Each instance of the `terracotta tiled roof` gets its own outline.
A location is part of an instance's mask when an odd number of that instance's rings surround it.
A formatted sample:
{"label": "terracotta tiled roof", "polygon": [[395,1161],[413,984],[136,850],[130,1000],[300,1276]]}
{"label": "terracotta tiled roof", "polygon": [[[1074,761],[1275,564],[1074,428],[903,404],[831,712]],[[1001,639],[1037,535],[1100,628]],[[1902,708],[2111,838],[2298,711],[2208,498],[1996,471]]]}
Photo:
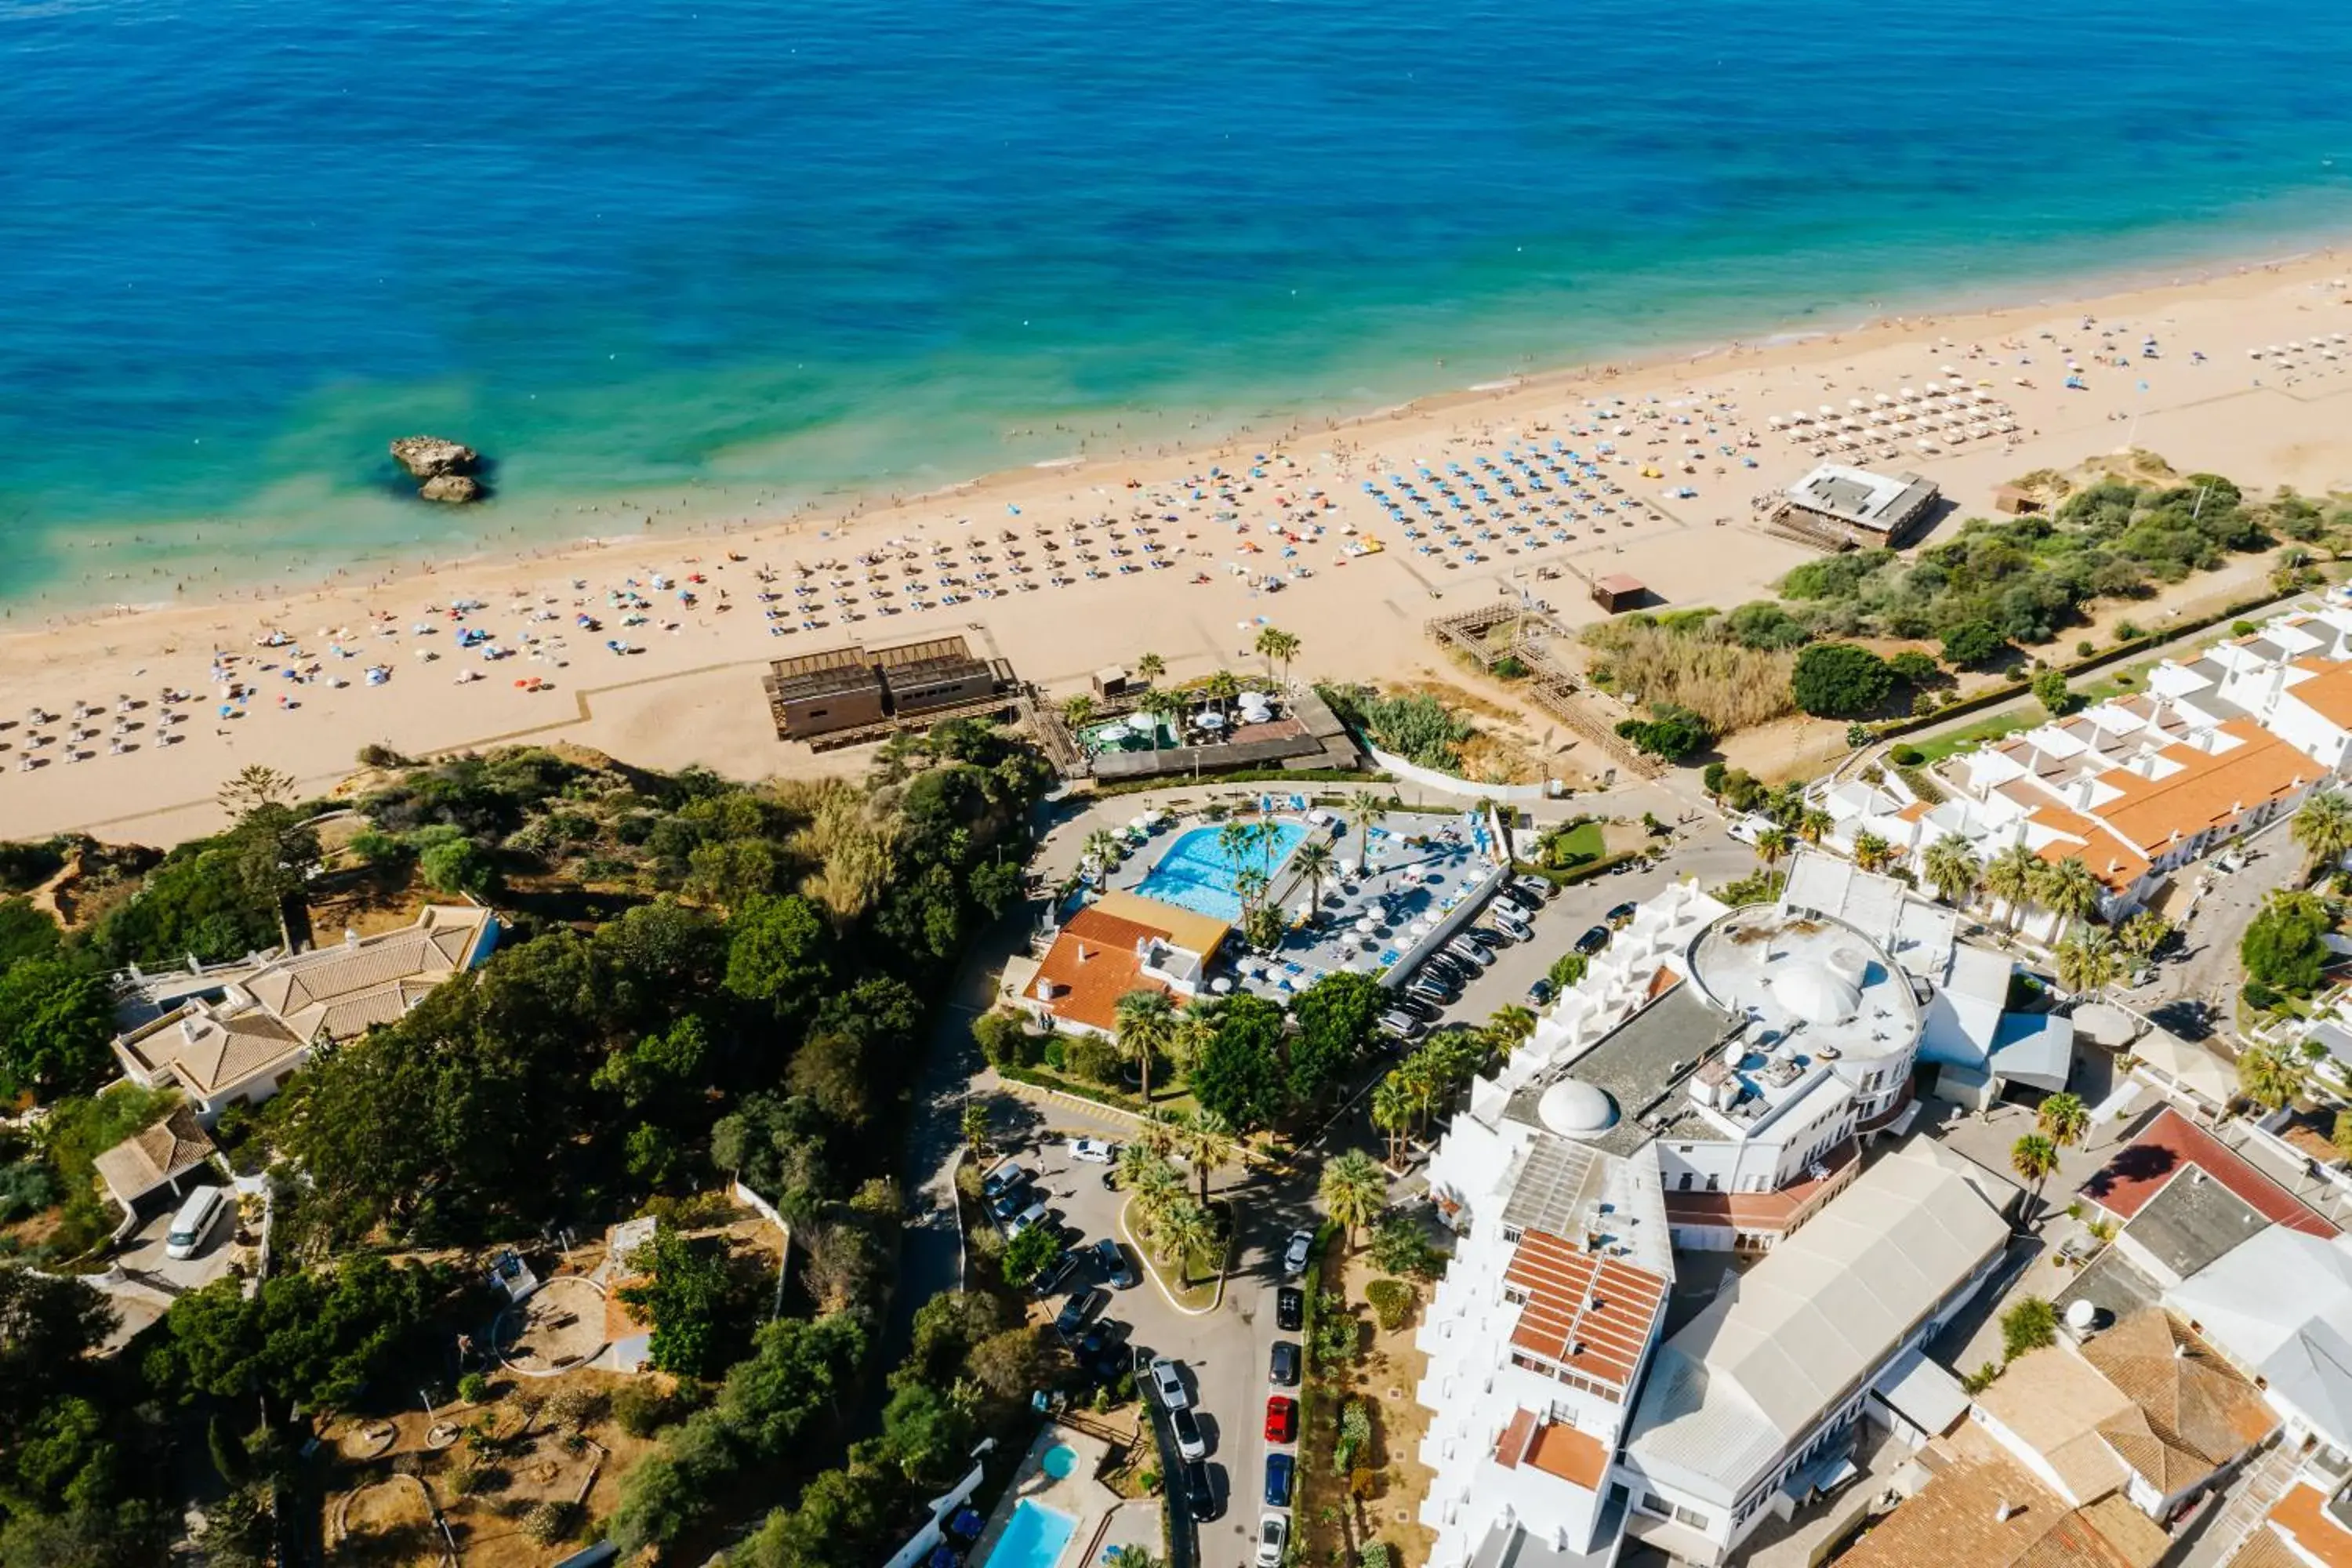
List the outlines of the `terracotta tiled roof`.
{"label": "terracotta tiled roof", "polygon": [[2292,661],[2295,668],[2311,672],[2311,678],[2286,688],[2286,693],[2339,729],[2352,730],[2352,661],[2304,658]]}
{"label": "terracotta tiled roof", "polygon": [[2137,1553],[2116,1544],[2084,1510],[2074,1510],[2021,1467],[2004,1458],[1985,1457],[1963,1461],[1936,1476],[1927,1486],[1876,1523],[1853,1549],[1839,1559],[1839,1568],[2146,1568]]}
{"label": "terracotta tiled roof", "polygon": [[2310,1563],[2295,1552],[2275,1528],[2267,1526],[2254,1530],[2223,1568],[2310,1568]]}
{"label": "terracotta tiled roof", "polygon": [[2316,1562],[2327,1568],[2352,1568],[2352,1536],[2326,1512],[2323,1493],[2309,1484],[2292,1486],[2273,1508],[2269,1517],[2273,1526],[2285,1534],[2309,1558],[2300,1568],[2308,1568],[2308,1562]]}
{"label": "terracotta tiled roof", "polygon": [[96,1156],[93,1163],[100,1176],[121,1202],[131,1203],[177,1177],[203,1165],[214,1153],[215,1146],[197,1122],[193,1109],[184,1103],[175,1107],[165,1119]]}
{"label": "terracotta tiled roof", "polygon": [[[2136,1426],[2123,1437],[2108,1434],[2119,1455],[2168,1496],[2235,1460],[2274,1431],[2279,1422],[2260,1391],[2210,1349],[2196,1334],[2159,1308],[2140,1311],[2085,1342],[2083,1353],[2144,1415],[2145,1435]],[[2166,1466],[2163,1471],[2147,1468],[2131,1447],[2151,1440],[2162,1448],[2147,1454]]]}
{"label": "terracotta tiled roof", "polygon": [[2338,1230],[2200,1127],[2168,1106],[2080,1188],[2081,1194],[2124,1220],[2134,1216],[2168,1183],[2190,1166],[2202,1171],[2268,1219],[2316,1237],[2334,1237]]}
{"label": "terracotta tiled roof", "polygon": [[1858,1142],[1849,1138],[1822,1159],[1827,1174],[1805,1180],[1770,1193],[1715,1192],[1668,1190],[1663,1195],[1670,1225],[1731,1226],[1754,1231],[1784,1231],[1793,1228],[1846,1184],[1855,1172]]}
{"label": "terracotta tiled roof", "polygon": [[2130,1399],[2067,1346],[2053,1345],[2034,1350],[2011,1363],[1998,1380],[1978,1394],[1978,1406],[2014,1435],[2020,1443],[2042,1458],[2071,1497],[2087,1502],[2127,1484],[2129,1471],[2102,1435],[2104,1425],[2130,1411]]}
{"label": "terracotta tiled roof", "polygon": [[1609,1450],[1596,1438],[1570,1426],[1555,1422],[1538,1426],[1525,1456],[1527,1464],[1590,1490],[1598,1491],[1609,1463]]}
{"label": "terracotta tiled roof", "polygon": [[2318,775],[2318,764],[2291,745],[2245,720],[2235,719],[2220,725],[2221,731],[2242,742],[2226,752],[2209,753],[2184,747],[2167,748],[2166,755],[2182,762],[2180,770],[2162,779],[2149,779],[2118,769],[2101,777],[2120,791],[2120,796],[2099,809],[2100,819],[2121,838],[2152,855],[2178,837],[2185,839],[2209,828],[2230,826],[2263,803],[2286,797]]}
{"label": "terracotta tiled roof", "polygon": [[1524,1232],[1506,1274],[1506,1285],[1528,1293],[1511,1340],[1518,1349],[1621,1391],[1628,1389],[1668,1284],[1658,1276],[1612,1258],[1588,1252],[1554,1235],[1532,1229]]}
{"label": "terracotta tiled roof", "polygon": [[1116,1005],[1121,996],[1137,990],[1170,991],[1164,984],[1143,976],[1137,944],[1166,938],[1166,932],[1088,908],[1078,910],[1066,922],[1040,964],[1036,984],[1049,986],[1051,994],[1034,994],[1055,1016],[1108,1032],[1116,1028]]}

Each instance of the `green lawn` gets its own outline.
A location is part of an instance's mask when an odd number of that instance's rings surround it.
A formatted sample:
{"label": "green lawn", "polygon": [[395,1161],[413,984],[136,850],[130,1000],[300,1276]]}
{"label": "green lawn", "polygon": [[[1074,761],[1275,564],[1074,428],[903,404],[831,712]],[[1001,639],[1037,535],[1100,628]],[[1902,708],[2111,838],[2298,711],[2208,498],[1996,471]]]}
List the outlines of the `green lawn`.
{"label": "green lawn", "polygon": [[1564,869],[1589,860],[1597,859],[1607,851],[1602,824],[1596,822],[1585,822],[1571,829],[1556,840],[1556,847],[1550,852],[1552,866]]}

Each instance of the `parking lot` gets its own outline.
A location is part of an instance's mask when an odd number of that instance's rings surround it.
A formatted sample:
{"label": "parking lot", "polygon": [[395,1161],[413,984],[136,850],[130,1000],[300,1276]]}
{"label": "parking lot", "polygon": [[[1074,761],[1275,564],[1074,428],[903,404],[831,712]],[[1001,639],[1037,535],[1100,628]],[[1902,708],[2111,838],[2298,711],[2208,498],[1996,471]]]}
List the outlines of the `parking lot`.
{"label": "parking lot", "polygon": [[[1212,1175],[1212,1197],[1231,1199],[1238,1228],[1223,1299],[1213,1310],[1196,1314],[1181,1310],[1162,1292],[1131,1246],[1126,1251],[1140,1275],[1135,1286],[1111,1289],[1099,1261],[1086,1258],[1047,1296],[1045,1306],[1058,1314],[1073,1295],[1099,1290],[1103,1298],[1087,1320],[1105,1351],[1123,1344],[1129,1358],[1164,1356],[1178,1363],[1205,1455],[1202,1465],[1210,1490],[1209,1518],[1196,1523],[1200,1563],[1206,1568],[1249,1568],[1261,1514],[1268,1455],[1295,1452],[1295,1442],[1270,1445],[1265,1436],[1266,1397],[1297,1391],[1273,1384],[1269,1373],[1276,1342],[1297,1346],[1299,1336],[1277,1327],[1276,1293],[1283,1284],[1283,1249],[1294,1231],[1315,1225],[1310,1184],[1279,1184],[1228,1167]],[[1000,1102],[998,1121],[1024,1122],[1018,1140],[1003,1140],[1004,1154],[1033,1173],[1035,1188],[1073,1242],[1087,1246],[1118,1234],[1118,1216],[1126,1195],[1103,1184],[1104,1166],[1073,1161],[1067,1141],[1075,1135],[1119,1140],[1128,1129],[1118,1120],[1057,1104],[1049,1109]],[[1149,1393],[1149,1376],[1137,1378],[1161,1441],[1171,1509],[1190,1511],[1194,1502],[1167,1412]]]}

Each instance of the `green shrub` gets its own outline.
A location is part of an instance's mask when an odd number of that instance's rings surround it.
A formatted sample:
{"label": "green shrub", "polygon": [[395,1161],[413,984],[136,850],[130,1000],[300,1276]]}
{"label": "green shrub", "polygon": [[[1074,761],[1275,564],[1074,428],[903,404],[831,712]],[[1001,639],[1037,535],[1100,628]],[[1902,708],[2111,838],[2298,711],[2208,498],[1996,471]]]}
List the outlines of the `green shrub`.
{"label": "green shrub", "polygon": [[1945,663],[1958,668],[1978,668],[1990,662],[2005,650],[2007,644],[2000,630],[1986,620],[1975,619],[1960,623],[1947,631],[1940,641]]}
{"label": "green shrub", "polygon": [[458,1397],[468,1405],[480,1405],[490,1397],[490,1385],[488,1378],[479,1371],[470,1371],[460,1376],[457,1384]]}
{"label": "green shrub", "polygon": [[1891,749],[1889,755],[1891,762],[1898,768],[1919,766],[1925,760],[1925,754],[1917,747],[1907,744],[1898,744]]}
{"label": "green shrub", "polygon": [[1415,1300],[1415,1291],[1401,1279],[1380,1279],[1366,1287],[1366,1297],[1375,1314],[1376,1320],[1383,1331],[1393,1331],[1404,1327]]}
{"label": "green shrub", "polygon": [[1809,645],[1797,657],[1791,677],[1790,693],[1799,709],[1819,717],[1854,718],[1868,714],[1885,700],[1893,683],[1893,673],[1884,659],[1857,645],[1843,643]]}

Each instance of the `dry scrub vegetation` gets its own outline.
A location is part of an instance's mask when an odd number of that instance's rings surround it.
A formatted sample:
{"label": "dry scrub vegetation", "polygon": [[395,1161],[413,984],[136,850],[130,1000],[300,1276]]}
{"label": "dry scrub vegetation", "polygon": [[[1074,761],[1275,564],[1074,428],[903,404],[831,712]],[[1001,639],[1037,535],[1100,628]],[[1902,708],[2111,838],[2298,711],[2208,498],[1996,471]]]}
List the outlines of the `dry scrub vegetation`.
{"label": "dry scrub vegetation", "polygon": [[1633,704],[1681,706],[1698,715],[1717,736],[1769,721],[1791,711],[1790,683],[1792,654],[1759,650],[1635,621],[1593,625],[1583,632],[1583,641],[1593,650],[1591,671],[1594,680]]}

